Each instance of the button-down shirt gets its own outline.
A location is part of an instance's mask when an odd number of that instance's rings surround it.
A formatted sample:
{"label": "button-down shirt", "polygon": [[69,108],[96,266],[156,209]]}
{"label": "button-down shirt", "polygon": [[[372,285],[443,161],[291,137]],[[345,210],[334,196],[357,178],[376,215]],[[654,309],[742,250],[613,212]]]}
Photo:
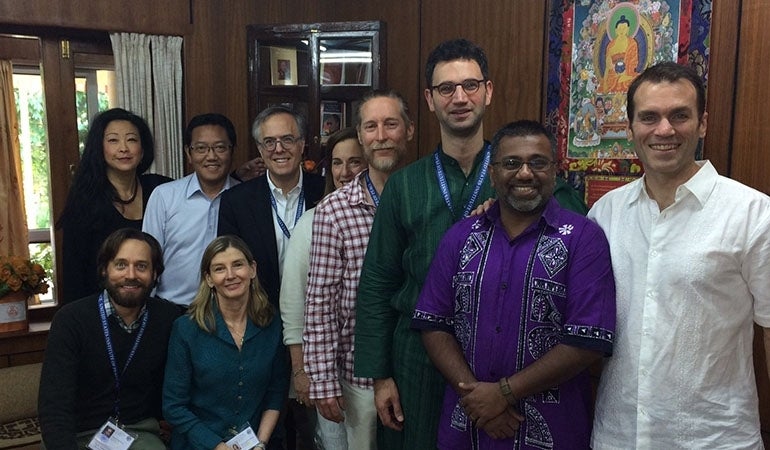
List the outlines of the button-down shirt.
{"label": "button-down shirt", "polygon": [[143,305],[136,319],[130,324],[126,323],[113,306],[110,300],[109,294],[105,289],[102,296],[102,298],[106,317],[114,316],[121,328],[127,332],[132,333],[140,328],[143,315],[147,312],[146,304]]}
{"label": "button-down shirt", "polygon": [[222,190],[212,199],[203,193],[197,177],[194,173],[183,178],[158,186],[153,192],[148,202],[143,221],[142,229],[157,239],[163,249],[164,271],[159,279],[155,294],[160,297],[181,305],[190,305],[198,289],[200,281],[198,268],[206,247],[217,235],[220,199],[222,192],[239,182],[228,177]]}
{"label": "button-down shirt", "polygon": [[306,204],[297,216],[297,209],[303,184],[303,172],[300,170],[299,180],[297,185],[285,193],[273,183],[268,173],[267,180],[270,190],[275,200],[275,208],[271,208],[274,225],[279,264],[279,273],[282,273],[282,268],[286,249],[289,239],[284,233],[279,223],[278,216],[281,219],[290,233],[294,228],[298,219],[308,206]]}
{"label": "button-down shirt", "polygon": [[597,202],[589,213],[605,231],[611,246],[612,261],[617,283],[617,334],[614,355],[605,365],[598,392],[593,440],[593,449],[621,448],[714,449],[761,448],[757,395],[752,358],[753,321],[764,327],[770,326],[770,200],[768,196],[718,174],[709,162],[699,162],[700,169],[691,179],[677,188],[674,203],[662,211],[646,192],[643,178],[608,193]]}
{"label": "button-down shirt", "polygon": [[315,211],[308,282],[303,351],[306,371],[311,379],[310,399],[340,397],[342,392],[338,379],[338,373],[353,385],[364,388],[372,388],[372,379],[353,377],[354,349],[355,307],[361,269],[376,208],[370,201],[362,185],[363,179],[360,173],[354,180],[323,199]]}

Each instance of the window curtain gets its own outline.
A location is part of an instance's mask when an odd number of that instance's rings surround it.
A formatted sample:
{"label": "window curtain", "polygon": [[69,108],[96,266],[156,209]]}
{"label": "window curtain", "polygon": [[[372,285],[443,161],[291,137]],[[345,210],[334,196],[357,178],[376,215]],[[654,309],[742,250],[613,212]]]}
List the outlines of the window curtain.
{"label": "window curtain", "polygon": [[0,148],[1,152],[0,161],[0,206],[0,240],[0,255],[12,255],[29,257],[27,221],[24,203],[20,155],[19,130],[13,85],[13,69],[10,61],[0,60]]}
{"label": "window curtain", "polygon": [[150,170],[173,178],[180,178],[183,174],[183,155],[182,132],[184,125],[182,121],[182,63],[181,54],[183,38],[175,36],[152,36],[134,33],[110,33],[115,61],[119,105],[143,117],[153,131],[156,146],[155,161]]}

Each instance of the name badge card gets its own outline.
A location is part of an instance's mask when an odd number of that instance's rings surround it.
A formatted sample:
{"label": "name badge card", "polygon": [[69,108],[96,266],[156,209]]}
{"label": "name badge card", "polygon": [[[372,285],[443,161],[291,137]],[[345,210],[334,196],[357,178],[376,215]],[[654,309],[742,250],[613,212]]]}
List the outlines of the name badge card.
{"label": "name badge card", "polygon": [[128,433],[120,427],[114,419],[109,419],[94,435],[88,445],[91,450],[128,450],[136,438],[134,435]]}
{"label": "name badge card", "polygon": [[239,433],[225,443],[234,450],[247,450],[251,449],[260,443],[260,442],[250,425],[247,423]]}

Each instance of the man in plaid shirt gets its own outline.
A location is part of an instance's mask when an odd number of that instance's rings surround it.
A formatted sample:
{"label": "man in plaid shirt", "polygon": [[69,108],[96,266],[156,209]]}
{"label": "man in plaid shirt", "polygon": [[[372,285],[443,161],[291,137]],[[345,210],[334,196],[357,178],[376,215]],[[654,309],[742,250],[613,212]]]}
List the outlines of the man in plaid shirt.
{"label": "man in plaid shirt", "polygon": [[358,175],[354,180],[323,199],[316,209],[313,227],[310,267],[306,299],[305,326],[303,337],[305,369],[311,379],[310,394],[320,415],[334,422],[344,422],[347,442],[341,442],[334,448],[365,449],[376,449],[376,425],[377,413],[374,402],[373,381],[367,378],[358,378],[353,376],[355,308],[360,273],[380,195],[388,177],[398,166],[414,133],[414,126],[408,115],[408,108],[402,96],[393,91],[373,91],[364,96],[355,117],[357,130],[369,168]]}

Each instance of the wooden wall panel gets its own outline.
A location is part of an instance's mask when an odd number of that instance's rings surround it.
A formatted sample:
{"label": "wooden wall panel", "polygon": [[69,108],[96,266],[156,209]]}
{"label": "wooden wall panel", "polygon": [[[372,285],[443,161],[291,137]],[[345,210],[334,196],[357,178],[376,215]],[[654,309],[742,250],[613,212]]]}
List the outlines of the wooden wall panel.
{"label": "wooden wall panel", "polygon": [[710,160],[720,174],[729,175],[730,171],[730,155],[735,94],[736,67],[738,51],[738,43],[737,39],[740,19],[740,1],[713,2],[711,37],[709,77],[707,89],[707,103],[708,121],[707,134],[704,144],[704,157]]}
{"label": "wooden wall panel", "polygon": [[221,2],[214,0],[194,0],[192,16],[193,24],[192,32],[184,36],[184,63],[185,123],[198,114],[213,112],[224,114],[233,121],[238,139],[238,144],[235,150],[235,168],[257,153],[249,143],[250,118],[248,117],[247,94],[247,55],[246,26],[256,14],[256,2],[240,0]]}
{"label": "wooden wall panel", "polygon": [[[465,37],[475,42],[485,49],[489,62],[491,78],[494,84],[493,98],[485,117],[485,136],[490,139],[496,130],[508,122],[518,119],[542,120],[544,107],[544,81],[546,2],[536,2],[525,0],[482,0],[472,3],[462,0],[424,0],[422,4],[420,72],[420,88],[425,89],[424,64],[430,51],[443,40],[458,37]],[[421,156],[433,151],[440,138],[439,125],[423,99],[420,105],[419,147]]]}
{"label": "wooden wall panel", "polygon": [[770,58],[770,42],[767,38],[767,25],[770,21],[770,0],[742,0],[736,89],[735,94],[735,113],[733,125],[732,155],[730,177],[770,195],[770,158],[768,158],[768,136],[770,136],[770,122],[766,119],[767,107],[770,103],[770,78],[764,65]]}
{"label": "wooden wall panel", "polygon": [[99,30],[140,32],[145,33],[182,35],[190,29],[190,0],[132,0],[128,2],[121,0],[26,0],[20,1],[8,0],[0,2],[0,23],[6,24],[43,26]]}

